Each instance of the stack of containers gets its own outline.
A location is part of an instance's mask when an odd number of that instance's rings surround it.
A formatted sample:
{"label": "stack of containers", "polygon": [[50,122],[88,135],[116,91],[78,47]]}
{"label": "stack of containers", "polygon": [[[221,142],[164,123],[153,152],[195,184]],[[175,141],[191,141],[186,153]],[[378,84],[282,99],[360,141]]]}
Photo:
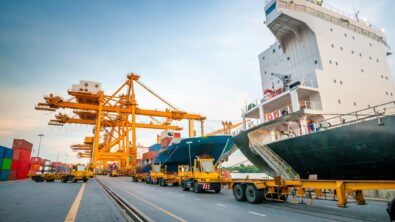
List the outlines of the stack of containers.
{"label": "stack of containers", "polygon": [[60,173],[64,172],[64,164],[60,162],[52,162],[52,165],[56,173]]}
{"label": "stack of containers", "polygon": [[13,158],[13,163],[11,168],[10,179],[26,179],[28,175],[29,169],[29,165],[31,154],[32,147],[33,145],[25,140],[21,139],[14,139],[13,146],[14,153]]}
{"label": "stack of containers", "polygon": [[13,154],[13,150],[9,148],[0,146],[0,180],[3,181],[7,180],[9,176],[12,162]]}
{"label": "stack of containers", "polygon": [[31,157],[30,161],[30,165],[28,175],[31,176],[37,175],[35,174],[40,171],[40,167],[43,162],[42,158],[38,157]]}

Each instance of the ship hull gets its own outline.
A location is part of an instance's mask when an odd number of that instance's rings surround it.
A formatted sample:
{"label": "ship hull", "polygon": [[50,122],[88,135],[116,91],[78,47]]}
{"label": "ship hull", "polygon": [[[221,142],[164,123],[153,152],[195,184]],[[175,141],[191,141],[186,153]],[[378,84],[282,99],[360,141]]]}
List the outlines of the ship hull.
{"label": "ship hull", "polygon": [[[394,168],[395,158],[395,115],[380,118],[383,124],[378,124],[378,120],[374,119],[366,121],[343,126],[315,133],[271,143],[266,145],[292,167],[299,175],[303,179],[308,179],[310,175],[317,175],[318,179],[382,180],[395,180],[395,172]],[[236,144],[244,155],[254,164],[258,167],[271,174],[275,173],[262,158],[250,150],[249,143],[248,133],[259,129],[259,126],[252,129],[242,132],[234,138]]]}
{"label": "ship hull", "polygon": [[[158,153],[158,155],[155,159],[155,163],[159,163],[166,168],[167,172],[177,172],[178,168],[178,165],[187,165],[192,164],[195,157],[204,155],[208,155],[214,158],[214,162],[217,163],[218,160],[224,158],[230,154],[234,148],[233,140],[231,136],[211,136],[207,137],[201,137],[185,139],[181,140],[179,144],[174,144],[166,148],[161,149]],[[190,146],[190,152],[188,151]]]}

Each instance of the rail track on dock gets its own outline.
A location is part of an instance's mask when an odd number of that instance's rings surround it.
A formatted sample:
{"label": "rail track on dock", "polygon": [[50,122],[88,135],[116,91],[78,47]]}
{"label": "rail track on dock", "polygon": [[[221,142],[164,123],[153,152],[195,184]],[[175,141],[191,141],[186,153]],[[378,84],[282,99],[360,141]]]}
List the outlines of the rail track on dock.
{"label": "rail track on dock", "polygon": [[135,207],[126,201],[124,199],[114,192],[106,185],[98,179],[96,178],[97,183],[100,185],[103,190],[123,211],[124,215],[128,221],[145,222],[153,222],[150,218],[140,211]]}

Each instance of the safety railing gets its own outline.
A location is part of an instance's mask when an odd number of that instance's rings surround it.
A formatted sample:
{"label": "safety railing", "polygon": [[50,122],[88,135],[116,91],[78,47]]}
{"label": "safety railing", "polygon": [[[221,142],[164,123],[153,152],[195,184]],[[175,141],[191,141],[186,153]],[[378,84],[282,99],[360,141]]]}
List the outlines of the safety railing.
{"label": "safety railing", "polygon": [[[342,16],[333,16],[326,13],[322,10],[318,10],[314,8],[309,7],[303,4],[298,4],[291,0],[278,0],[277,2],[279,8],[284,8],[296,11],[304,12],[315,16],[323,19],[334,24],[341,26],[357,33],[362,34],[370,38],[382,43],[386,46],[388,46],[386,41],[384,41],[384,37],[376,34],[363,27],[368,27],[382,34],[383,30],[379,29],[371,24],[370,24],[363,20],[356,19],[346,13],[342,12],[339,10],[333,7],[323,3],[322,7],[328,9],[337,13]],[[362,25],[355,25],[349,22],[350,19],[357,22],[357,23]]]}

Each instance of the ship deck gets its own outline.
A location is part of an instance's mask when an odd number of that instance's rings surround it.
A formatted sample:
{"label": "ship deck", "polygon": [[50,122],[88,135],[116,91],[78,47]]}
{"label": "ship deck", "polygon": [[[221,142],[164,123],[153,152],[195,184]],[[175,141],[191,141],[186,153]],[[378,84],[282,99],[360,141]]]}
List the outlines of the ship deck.
{"label": "ship deck", "polygon": [[69,221],[127,221],[124,210],[120,209],[104,190],[98,182],[105,184],[108,189],[123,199],[129,205],[153,221],[200,221],[204,220],[215,221],[317,221],[390,221],[385,210],[387,203],[379,201],[368,201],[368,205],[361,206],[353,202],[349,203],[347,208],[337,208],[337,201],[325,200],[315,200],[311,203],[305,199],[303,204],[297,204],[289,202],[281,203],[265,202],[261,204],[251,204],[244,202],[237,202],[234,198],[231,190],[225,189],[219,194],[209,192],[198,194],[191,192],[184,192],[178,187],[162,187],[140,183],[133,183],[129,177],[112,178],[105,176],[98,176],[94,179],[89,180],[87,184],[79,183],[71,183],[63,184],[59,182],[47,183],[36,183],[30,180],[0,183],[0,195],[4,204],[0,205],[0,212],[2,221],[64,221],[70,213],[79,192],[84,185],[81,199],[74,218]]}

